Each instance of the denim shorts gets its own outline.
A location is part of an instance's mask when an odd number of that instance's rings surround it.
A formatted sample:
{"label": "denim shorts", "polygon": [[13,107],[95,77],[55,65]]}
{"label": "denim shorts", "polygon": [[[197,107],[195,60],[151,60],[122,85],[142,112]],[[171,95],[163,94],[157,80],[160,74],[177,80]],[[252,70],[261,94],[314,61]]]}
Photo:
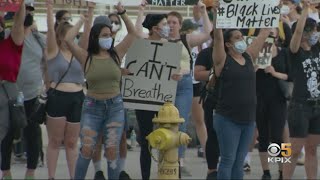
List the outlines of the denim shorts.
{"label": "denim shorts", "polygon": [[308,134],[320,135],[320,106],[315,106],[311,105],[306,102],[302,103],[294,101],[290,103],[288,111],[288,122],[290,134],[290,137],[299,138],[304,138],[308,136]]}
{"label": "denim shorts", "polygon": [[[81,131],[80,135],[82,147],[84,143],[94,148],[96,143],[99,132],[103,132],[103,137],[105,148],[110,147],[119,146],[121,137],[123,132],[125,123],[124,110],[123,100],[121,95],[108,99],[104,100],[97,100],[90,97],[86,97],[83,104],[82,111],[82,115],[80,125],[81,123]],[[85,129],[86,130],[91,130],[91,133],[86,133]]]}

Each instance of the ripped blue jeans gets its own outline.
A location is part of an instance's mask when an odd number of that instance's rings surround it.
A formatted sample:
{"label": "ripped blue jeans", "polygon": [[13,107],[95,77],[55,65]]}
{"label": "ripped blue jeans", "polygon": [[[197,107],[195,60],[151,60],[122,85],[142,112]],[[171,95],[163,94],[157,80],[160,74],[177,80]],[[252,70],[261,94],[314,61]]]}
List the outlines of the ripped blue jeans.
{"label": "ripped blue jeans", "polygon": [[97,140],[99,132],[103,132],[103,137],[105,149],[105,157],[107,158],[108,168],[108,179],[119,179],[120,167],[118,159],[119,159],[119,147],[121,138],[124,128],[125,121],[124,114],[124,108],[121,94],[113,98],[105,100],[98,100],[88,97],[86,97],[83,104],[81,122],[80,121],[81,127],[80,135],[81,141],[81,146],[79,155],[77,160],[75,174],[75,179],[85,179],[88,167],[92,158]]}

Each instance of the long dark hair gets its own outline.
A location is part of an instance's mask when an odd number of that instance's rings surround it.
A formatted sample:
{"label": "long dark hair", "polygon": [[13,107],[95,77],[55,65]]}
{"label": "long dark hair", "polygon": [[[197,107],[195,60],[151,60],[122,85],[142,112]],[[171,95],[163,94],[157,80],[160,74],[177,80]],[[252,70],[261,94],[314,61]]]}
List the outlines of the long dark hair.
{"label": "long dark hair", "polygon": [[[100,50],[99,40],[99,36],[101,32],[102,29],[106,27],[110,29],[111,32],[111,27],[108,26],[104,24],[95,24],[91,29],[90,35],[89,38],[89,42],[87,52],[88,50],[88,57],[92,57],[90,56],[99,54]],[[120,58],[114,48],[114,44],[113,42],[111,48],[107,50],[110,55],[110,56],[116,63],[116,64],[120,66]]]}
{"label": "long dark hair", "polygon": [[58,21],[62,21],[61,20],[64,15],[69,13],[69,11],[65,10],[60,10],[56,12],[55,18],[55,22],[54,29],[56,29],[57,28],[59,24],[58,25]]}
{"label": "long dark hair", "polygon": [[228,29],[223,32],[224,44],[225,51],[227,54],[228,50],[228,49],[226,45],[225,44],[226,42],[230,42],[232,35],[234,31],[240,31],[237,29]]}

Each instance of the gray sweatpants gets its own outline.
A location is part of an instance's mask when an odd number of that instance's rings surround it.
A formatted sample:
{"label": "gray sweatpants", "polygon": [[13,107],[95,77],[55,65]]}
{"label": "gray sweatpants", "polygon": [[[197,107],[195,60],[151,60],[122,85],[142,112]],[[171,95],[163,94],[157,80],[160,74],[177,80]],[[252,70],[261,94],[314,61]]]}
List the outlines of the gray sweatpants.
{"label": "gray sweatpants", "polygon": [[[4,83],[0,81],[0,153],[1,151],[1,143],[4,138],[6,135],[8,131],[9,127],[9,113],[8,102],[8,98],[4,90],[3,84],[5,84],[6,89],[11,93],[12,93],[12,83]],[[1,153],[0,155],[0,165],[1,163]]]}

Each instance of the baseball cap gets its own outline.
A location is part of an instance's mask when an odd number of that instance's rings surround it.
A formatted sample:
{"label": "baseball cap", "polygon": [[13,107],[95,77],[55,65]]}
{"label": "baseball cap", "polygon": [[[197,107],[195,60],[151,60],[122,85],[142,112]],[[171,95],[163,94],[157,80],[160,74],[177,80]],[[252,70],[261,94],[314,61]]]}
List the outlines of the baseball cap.
{"label": "baseball cap", "polygon": [[110,28],[112,28],[111,20],[106,16],[97,16],[94,20],[93,25],[99,24],[103,24],[109,27]]}
{"label": "baseball cap", "polygon": [[147,14],[145,19],[143,23],[142,22],[143,27],[149,30],[151,30],[153,26],[155,26],[165,18],[168,17],[164,14]]}
{"label": "baseball cap", "polygon": [[189,19],[185,19],[182,24],[182,27],[180,31],[184,32],[190,30],[195,30],[199,28],[199,25],[191,21],[193,20]]}
{"label": "baseball cap", "polygon": [[296,4],[300,4],[301,0],[289,0],[293,3]]}

